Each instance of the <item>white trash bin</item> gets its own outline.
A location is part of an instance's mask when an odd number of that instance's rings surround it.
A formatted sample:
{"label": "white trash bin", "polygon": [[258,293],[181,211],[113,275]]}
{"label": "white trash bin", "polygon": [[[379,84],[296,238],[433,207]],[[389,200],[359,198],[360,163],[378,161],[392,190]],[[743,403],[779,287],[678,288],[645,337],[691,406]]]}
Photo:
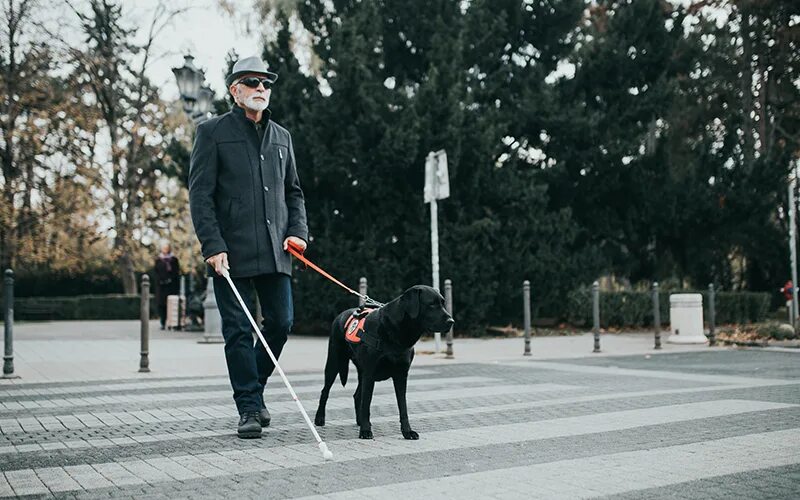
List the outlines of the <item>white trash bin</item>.
{"label": "white trash bin", "polygon": [[683,344],[703,344],[707,342],[707,338],[704,333],[703,326],[703,316],[702,295],[698,293],[690,294],[670,294],[670,324],[671,334],[665,342]]}

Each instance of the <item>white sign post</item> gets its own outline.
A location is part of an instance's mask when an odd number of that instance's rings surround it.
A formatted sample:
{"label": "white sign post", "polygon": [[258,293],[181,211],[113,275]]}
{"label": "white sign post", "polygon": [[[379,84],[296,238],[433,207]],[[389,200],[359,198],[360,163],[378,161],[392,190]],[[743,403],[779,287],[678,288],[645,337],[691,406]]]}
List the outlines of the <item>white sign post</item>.
{"label": "white sign post", "polygon": [[793,328],[797,331],[798,305],[797,261],[796,242],[796,215],[795,194],[797,178],[797,171],[796,170],[790,174],[790,180],[788,192],[789,204],[788,202],[789,218],[789,238],[792,286],[792,299],[790,308],[791,324]]}
{"label": "white sign post", "polygon": [[[432,287],[440,291],[438,240],[438,211],[437,200],[449,197],[449,182],[446,151],[442,150],[428,153],[426,160],[424,195],[424,202],[431,204],[431,227],[432,261]],[[441,352],[441,332],[434,332],[435,353]]]}

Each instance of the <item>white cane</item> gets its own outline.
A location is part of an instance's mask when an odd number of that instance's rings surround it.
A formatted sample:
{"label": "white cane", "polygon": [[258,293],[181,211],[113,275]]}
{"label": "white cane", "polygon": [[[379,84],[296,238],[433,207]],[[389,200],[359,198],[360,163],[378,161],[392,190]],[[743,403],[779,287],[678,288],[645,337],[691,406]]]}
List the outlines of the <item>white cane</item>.
{"label": "white cane", "polygon": [[223,275],[234,293],[257,335],[280,375],[284,383],[301,412],[306,422],[313,434],[316,440],[325,460],[333,460],[333,455],[316,430],[303,406],[292,387],[289,381],[263,336],[233,282],[227,269],[223,269]]}

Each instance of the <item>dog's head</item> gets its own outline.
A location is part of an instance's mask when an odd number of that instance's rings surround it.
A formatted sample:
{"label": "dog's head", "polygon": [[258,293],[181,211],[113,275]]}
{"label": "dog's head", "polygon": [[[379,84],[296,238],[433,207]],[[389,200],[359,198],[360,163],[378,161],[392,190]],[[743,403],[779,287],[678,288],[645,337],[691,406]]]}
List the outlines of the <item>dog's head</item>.
{"label": "dog's head", "polygon": [[421,331],[428,332],[447,332],[455,322],[445,308],[444,298],[437,290],[431,287],[422,285],[416,285],[405,291],[400,297],[389,303],[386,312],[393,324],[399,325],[406,321],[410,321],[418,325]]}

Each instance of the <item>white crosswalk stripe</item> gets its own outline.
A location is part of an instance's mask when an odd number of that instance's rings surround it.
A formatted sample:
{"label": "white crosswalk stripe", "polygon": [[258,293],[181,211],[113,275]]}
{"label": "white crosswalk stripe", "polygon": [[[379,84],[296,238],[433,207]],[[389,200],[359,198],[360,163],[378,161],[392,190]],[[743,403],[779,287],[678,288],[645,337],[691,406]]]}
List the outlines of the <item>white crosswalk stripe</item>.
{"label": "white crosswalk stripe", "polygon": [[[77,383],[63,384],[56,387],[49,386],[39,387],[28,387],[24,384],[18,384],[11,388],[0,390],[0,400],[7,397],[46,396],[73,394],[116,392],[150,389],[194,387],[202,385],[218,385],[229,387],[230,383],[227,377],[213,376],[215,377],[200,377],[182,378],[154,381],[124,381],[105,383]],[[312,374],[293,374],[290,381],[294,384],[301,382],[315,382],[322,383],[324,375],[320,373]],[[411,380],[434,374],[434,371],[426,369],[416,369],[409,375]]]}
{"label": "white crosswalk stripe", "polygon": [[[128,424],[178,422],[186,419],[201,420],[223,418],[233,418],[237,416],[235,408],[232,404],[198,406],[172,408],[169,413],[159,410],[136,410],[111,413],[107,412],[79,413],[48,416],[54,418],[66,429],[102,428],[110,426],[103,421],[113,417]],[[408,402],[433,401],[443,399],[478,397],[513,394],[528,394],[578,390],[580,387],[559,384],[502,385],[471,387],[443,390],[438,385],[421,382],[409,388]],[[0,431],[5,434],[39,431],[44,428],[40,421],[33,417],[0,419]],[[350,389],[340,387],[332,391],[328,404],[329,409],[353,408],[353,403]],[[288,401],[271,402],[267,400],[271,413],[279,414],[297,412],[296,403]],[[396,399],[392,388],[380,388],[373,399],[374,404],[394,403]],[[317,398],[309,398],[307,404],[309,408],[317,403]],[[414,391],[414,387],[429,389]],[[26,425],[31,431],[26,431]]]}
{"label": "white crosswalk stripe", "polygon": [[[649,397],[665,395],[701,393],[720,390],[720,387],[708,387],[645,391],[622,392],[510,403],[470,406],[469,411],[470,415],[492,414],[520,410],[640,397]],[[190,432],[153,434],[104,440],[76,440],[0,447],[0,454],[11,453],[20,453],[69,448],[94,448],[178,440],[185,439],[229,435],[231,430],[215,431],[205,430]],[[414,411],[414,419],[456,417],[464,413],[463,409],[434,411]],[[434,397],[442,400],[451,398],[455,395],[449,391],[430,394],[420,393],[411,393],[408,398],[409,402],[435,401]],[[270,406],[272,415],[292,415],[298,412],[295,403],[278,403]],[[352,407],[352,402],[349,396],[338,398],[332,397],[328,403],[328,409],[348,409]],[[192,414],[196,415],[205,407],[197,407],[191,411],[181,412],[173,411],[173,418],[161,421],[180,421]],[[514,393],[525,394],[541,392],[542,386],[518,386]],[[372,416],[372,423],[394,422],[398,419],[396,415],[378,417]],[[374,405],[395,403],[393,397],[385,395],[374,398]],[[352,424],[353,418],[333,420],[328,419],[326,423],[330,426]],[[281,425],[282,429],[304,429],[307,424],[300,422]],[[741,389],[749,386],[732,385],[725,389]],[[503,388],[499,387],[496,395],[505,394]],[[234,418],[235,414],[228,411],[227,417]],[[226,411],[223,406],[215,407],[220,411]],[[143,423],[137,419],[134,423]],[[555,390],[553,386],[546,387]]]}
{"label": "white crosswalk stripe", "polygon": [[798,463],[797,454],[800,450],[800,434],[794,430],[746,435],[699,443],[545,463],[425,480],[395,483],[388,485],[306,497],[301,500],[329,499],[334,500],[363,499],[375,496],[394,498],[421,496],[429,497],[470,498],[476,490],[491,491],[494,497],[526,499],[536,498],[567,499],[597,497],[664,486],[706,478]]}
{"label": "white crosswalk stripe", "polygon": [[[36,400],[23,400],[11,402],[0,403],[0,415],[14,411],[29,409],[73,408],[114,404],[115,405],[142,403],[185,401],[208,399],[228,399],[231,395],[231,389],[224,390],[146,393],[138,394],[120,394],[86,397],[64,398]],[[453,377],[451,378],[416,379],[409,380],[409,387],[484,384],[494,380],[486,377]],[[297,387],[295,390],[297,394],[319,394],[322,383],[318,385]],[[284,388],[276,386],[270,390],[280,390]]]}
{"label": "white crosswalk stripe", "polygon": [[548,361],[515,361],[513,362],[502,362],[506,366],[522,367],[543,370],[561,371],[580,374],[641,377],[648,378],[678,380],[722,384],[733,384],[757,386],[770,385],[792,384],[797,382],[780,379],[759,378],[730,375],[721,375],[698,373],[685,373],[661,370],[651,370],[629,369],[612,366],[603,366],[581,365]]}

